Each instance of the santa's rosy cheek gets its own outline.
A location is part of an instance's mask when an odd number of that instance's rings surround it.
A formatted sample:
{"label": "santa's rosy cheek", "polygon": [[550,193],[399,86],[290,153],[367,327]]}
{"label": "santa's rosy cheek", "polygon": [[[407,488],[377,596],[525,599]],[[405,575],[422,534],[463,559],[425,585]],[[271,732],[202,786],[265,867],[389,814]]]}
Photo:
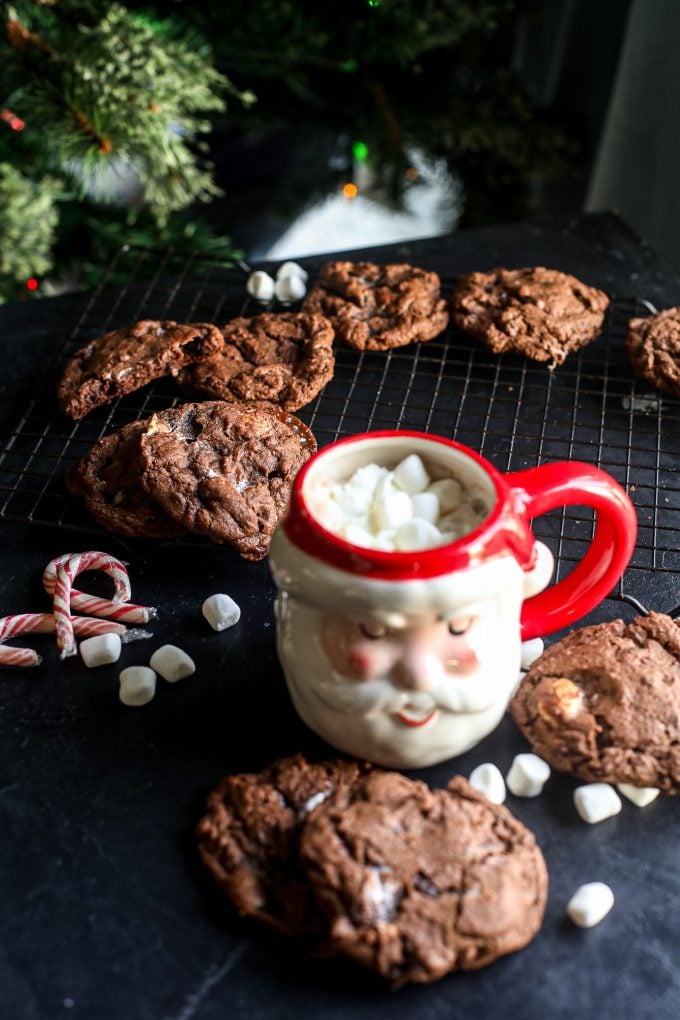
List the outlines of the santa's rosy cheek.
{"label": "santa's rosy cheek", "polygon": [[446,666],[449,671],[455,673],[469,673],[475,670],[479,664],[479,659],[474,649],[464,640],[459,639],[450,641],[447,651],[447,657]]}
{"label": "santa's rosy cheek", "polygon": [[352,671],[363,678],[371,676],[376,667],[375,656],[361,649],[355,649],[349,651],[348,659],[349,665]]}

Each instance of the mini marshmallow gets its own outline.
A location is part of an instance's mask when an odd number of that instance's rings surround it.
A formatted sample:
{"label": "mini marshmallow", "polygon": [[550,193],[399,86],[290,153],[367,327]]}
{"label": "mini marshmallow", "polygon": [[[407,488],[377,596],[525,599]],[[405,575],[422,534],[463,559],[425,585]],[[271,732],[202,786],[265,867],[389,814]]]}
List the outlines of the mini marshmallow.
{"label": "mini marshmallow", "polygon": [[398,528],[412,518],[412,511],[411,500],[408,494],[399,490],[385,491],[388,487],[384,487],[382,496],[374,501],[371,514],[374,525],[377,531]]}
{"label": "mini marshmallow", "polygon": [[277,269],[276,276],[277,281],[294,276],[298,277],[304,281],[308,280],[308,274],[305,269],[295,262],[293,261],[286,261]]}
{"label": "mini marshmallow", "polygon": [[646,787],[636,787],[629,784],[617,784],[618,791],[635,805],[641,808],[649,805],[659,796],[660,790],[656,788]]}
{"label": "mini marshmallow", "polygon": [[600,923],[613,907],[614,903],[614,893],[607,884],[600,882],[591,882],[579,887],[569,901],[566,907],[566,913],[574,924],[582,928],[590,928]]}
{"label": "mini marshmallow", "polygon": [[273,298],[275,290],[275,284],[273,278],[267,273],[263,271],[254,271],[248,278],[246,286],[248,293],[258,301],[263,302],[268,302]]}
{"label": "mini marshmallow", "polygon": [[441,543],[441,535],[437,527],[425,520],[418,518],[412,518],[400,526],[396,532],[395,541],[396,549],[403,551],[431,548]]}
{"label": "mini marshmallow", "polygon": [[341,533],[348,543],[366,548],[372,548],[374,544],[374,539],[371,533],[360,525],[353,523],[345,525]]}
{"label": "mini marshmallow", "polygon": [[301,299],[306,293],[306,284],[300,276],[292,275],[277,280],[274,286],[274,292],[277,299],[283,303],[290,303]]}
{"label": "mini marshmallow", "polygon": [[430,478],[420,457],[416,454],[410,454],[395,467],[393,474],[395,484],[410,495],[424,492],[430,482]]}
{"label": "mini marshmallow", "polygon": [[195,665],[192,659],[180,648],[171,644],[166,644],[157,649],[150,658],[150,666],[167,681],[173,683],[193,674],[195,670]]}
{"label": "mini marshmallow", "polygon": [[450,478],[445,478],[432,482],[426,491],[436,494],[439,500],[441,513],[444,515],[455,509],[460,504],[462,493],[462,488],[460,484],[456,479]]}
{"label": "mini marshmallow", "polygon": [[521,650],[521,670],[528,671],[532,665],[540,656],[544,650],[544,643],[541,638],[536,638],[522,643]]}
{"label": "mini marshmallow", "polygon": [[506,799],[506,788],[501,772],[494,763],[483,763],[475,768],[470,775],[469,780],[471,786],[486,797],[490,802],[501,805]]}
{"label": "mini marshmallow", "polygon": [[584,821],[590,824],[594,824],[614,816],[622,810],[622,802],[613,787],[605,783],[591,783],[577,788],[574,792],[574,803],[579,814]]}
{"label": "mini marshmallow", "polygon": [[414,517],[423,519],[434,525],[438,522],[440,513],[439,502],[437,495],[431,492],[418,492],[411,496],[412,511]]}
{"label": "mini marshmallow", "polygon": [[203,602],[202,609],[203,616],[215,631],[222,631],[234,625],[239,621],[241,613],[239,605],[231,597],[225,594],[218,593],[209,597]]}
{"label": "mini marshmallow", "polygon": [[156,675],[153,669],[145,666],[131,666],[121,671],[119,677],[120,685],[119,698],[122,703],[131,707],[139,707],[148,703],[153,699],[156,689]]}
{"label": "mini marshmallow", "polygon": [[506,785],[513,795],[520,797],[531,798],[540,795],[550,775],[550,766],[542,759],[533,753],[524,753],[516,755],[506,778]]}
{"label": "mini marshmallow", "polygon": [[80,642],[79,651],[85,665],[90,669],[98,666],[115,662],[119,659],[121,652],[121,639],[119,635],[112,633],[92,636]]}

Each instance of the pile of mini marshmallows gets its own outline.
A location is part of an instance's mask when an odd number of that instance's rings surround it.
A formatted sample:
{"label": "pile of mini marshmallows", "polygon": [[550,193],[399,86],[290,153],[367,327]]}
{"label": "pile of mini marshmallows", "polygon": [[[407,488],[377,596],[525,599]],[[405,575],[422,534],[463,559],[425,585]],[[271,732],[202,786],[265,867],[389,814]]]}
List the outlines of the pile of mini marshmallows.
{"label": "pile of mini marshmallows", "polygon": [[391,470],[372,462],[360,468],[346,481],[319,481],[309,494],[310,509],[324,527],[355,545],[385,551],[403,551],[425,549],[450,543],[473,530],[482,522],[489,510],[479,498],[471,502],[470,493],[452,476],[432,481],[422,460],[417,454],[410,454]]}
{"label": "pile of mini marshmallows", "polygon": [[272,278],[267,272],[260,270],[251,273],[246,284],[247,291],[254,299],[262,303],[268,303],[274,298],[284,304],[288,304],[299,300],[305,296],[306,290],[307,272],[295,262],[287,261],[280,266],[276,273],[276,279]]}
{"label": "pile of mini marshmallows", "polygon": [[[140,707],[149,703],[155,697],[157,674],[170,683],[175,683],[194,674],[196,670],[194,660],[182,649],[170,643],[160,647],[151,655],[148,665],[132,665],[122,670],[119,676],[120,687],[119,696],[122,703],[130,707]],[[81,642],[79,650],[84,663],[91,668],[116,662],[121,654],[121,639],[113,634],[105,634]],[[236,624],[240,618],[240,608],[230,596],[216,593],[205,600],[202,607],[203,616],[215,631],[221,631]]]}

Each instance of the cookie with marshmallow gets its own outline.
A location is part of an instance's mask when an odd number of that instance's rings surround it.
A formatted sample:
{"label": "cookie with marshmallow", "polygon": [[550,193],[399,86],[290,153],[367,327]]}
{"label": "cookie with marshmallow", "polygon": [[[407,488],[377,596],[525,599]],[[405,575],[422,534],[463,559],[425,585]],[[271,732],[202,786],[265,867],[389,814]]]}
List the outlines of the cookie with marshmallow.
{"label": "cookie with marshmallow", "polygon": [[649,803],[650,789],[672,794],[680,793],[680,756],[676,753],[680,738],[680,625],[666,614],[652,613],[627,623],[620,620],[576,630],[546,650],[530,667],[511,703],[511,714],[536,753],[555,769],[594,784],[610,784],[639,789],[639,796],[633,795],[638,803]]}

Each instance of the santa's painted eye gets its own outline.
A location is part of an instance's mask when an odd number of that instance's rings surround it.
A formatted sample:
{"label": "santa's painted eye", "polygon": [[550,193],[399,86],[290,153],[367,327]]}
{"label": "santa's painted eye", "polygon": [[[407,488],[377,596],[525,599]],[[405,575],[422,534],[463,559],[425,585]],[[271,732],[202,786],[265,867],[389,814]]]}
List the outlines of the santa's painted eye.
{"label": "santa's painted eye", "polygon": [[448,629],[451,634],[455,636],[460,636],[466,633],[470,628],[473,621],[473,617],[462,617],[449,621],[448,625]]}
{"label": "santa's painted eye", "polygon": [[387,633],[387,630],[385,626],[375,621],[369,621],[369,622],[359,624],[359,629],[364,636],[371,640],[378,640],[385,637]]}

